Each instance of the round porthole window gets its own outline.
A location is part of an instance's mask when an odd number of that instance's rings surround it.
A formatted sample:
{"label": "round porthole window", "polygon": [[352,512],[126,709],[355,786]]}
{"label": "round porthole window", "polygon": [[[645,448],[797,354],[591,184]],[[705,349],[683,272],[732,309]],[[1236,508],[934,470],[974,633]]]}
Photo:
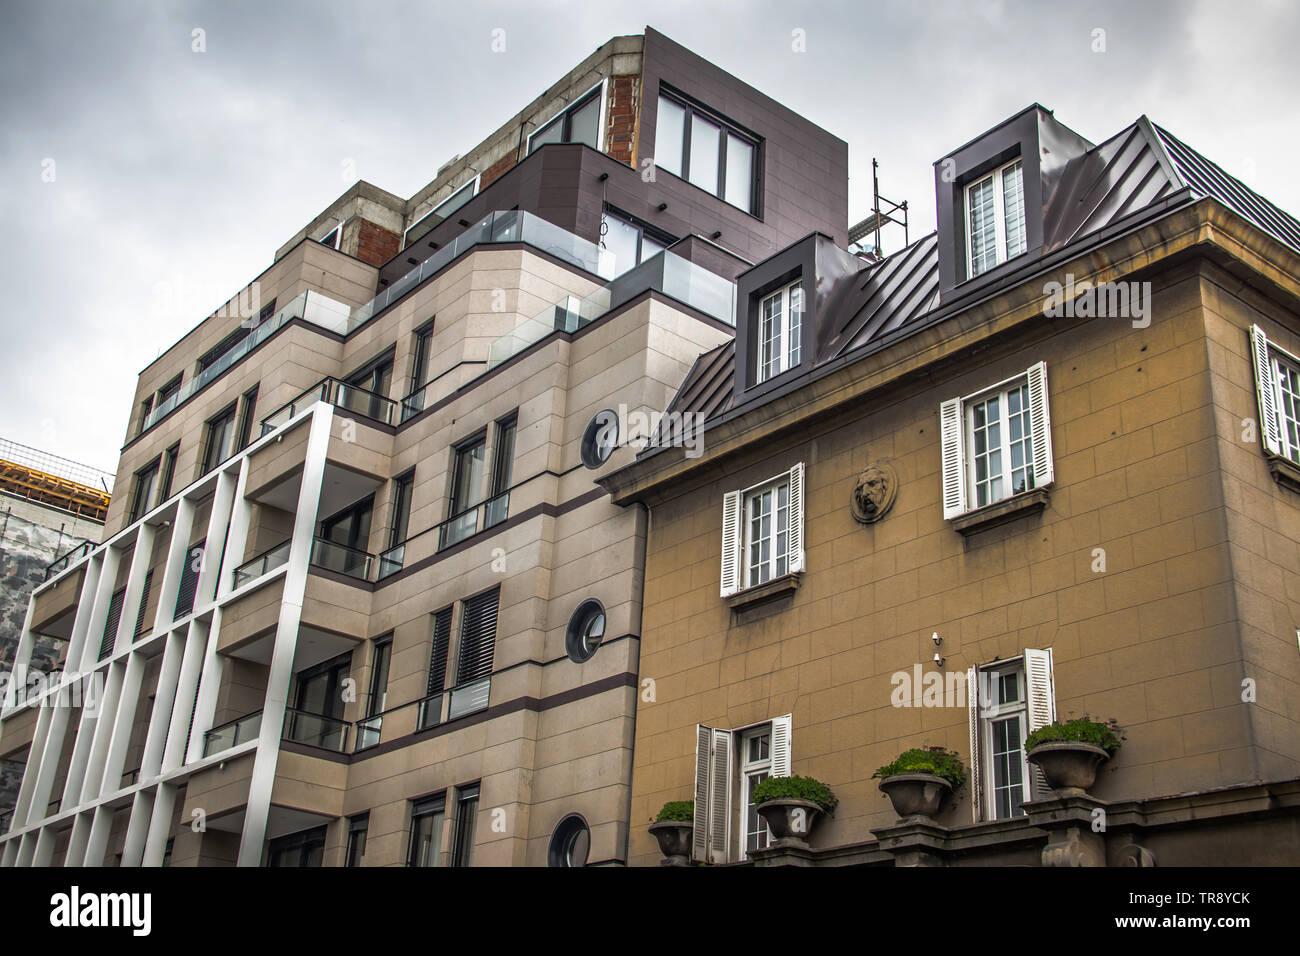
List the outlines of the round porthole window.
{"label": "round porthole window", "polygon": [[590,848],[590,833],[585,821],[580,815],[572,814],[563,819],[557,826],[550,841],[548,856],[548,865],[552,867],[580,867],[586,865]]}
{"label": "round porthole window", "polygon": [[589,599],[581,603],[571,618],[566,633],[566,652],[572,661],[582,663],[590,659],[595,653],[604,635],[606,622],[605,610],[600,602],[594,599]]}
{"label": "round porthole window", "polygon": [[596,414],[586,428],[581,443],[581,457],[585,466],[592,469],[600,467],[610,456],[617,445],[619,437],[619,427],[618,416],[614,411],[607,409]]}

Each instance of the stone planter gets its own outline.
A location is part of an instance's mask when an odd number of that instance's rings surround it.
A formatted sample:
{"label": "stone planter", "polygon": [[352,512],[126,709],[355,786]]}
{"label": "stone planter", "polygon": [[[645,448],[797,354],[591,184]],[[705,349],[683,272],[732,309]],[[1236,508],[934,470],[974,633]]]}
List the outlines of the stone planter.
{"label": "stone planter", "polygon": [[1049,787],[1059,795],[1078,794],[1085,793],[1095,782],[1098,767],[1110,757],[1105,749],[1087,743],[1068,741],[1056,741],[1039,744],[1026,754],[1028,760],[1040,768]]}
{"label": "stone planter", "polygon": [[820,805],[810,801],[794,798],[783,798],[768,801],[756,807],[756,811],[768,826],[773,838],[772,847],[787,847],[808,848],[808,837],[823,811]]}
{"label": "stone planter", "polygon": [[649,831],[656,839],[665,858],[660,865],[667,866],[689,866],[692,842],[693,826],[691,821],[665,820],[650,825]]}
{"label": "stone planter", "polygon": [[951,784],[944,778],[928,773],[901,773],[882,778],[878,788],[888,796],[898,817],[905,819],[916,817],[931,818],[938,812],[943,802],[952,792]]}

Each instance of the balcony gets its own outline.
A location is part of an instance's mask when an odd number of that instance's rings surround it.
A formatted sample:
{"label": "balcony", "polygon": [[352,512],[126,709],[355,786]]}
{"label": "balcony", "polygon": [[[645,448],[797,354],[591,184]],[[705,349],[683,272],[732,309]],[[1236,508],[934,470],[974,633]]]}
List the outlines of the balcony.
{"label": "balcony", "polygon": [[403,542],[379,554],[377,560],[377,580],[381,580],[403,569],[410,559],[418,560],[445,549],[504,522],[509,514],[510,490],[474,505],[439,524],[410,536]]}
{"label": "balcony", "polygon": [[349,734],[350,723],[342,720],[293,708],[287,708],[282,738],[286,740],[341,753],[346,751]]}
{"label": "balcony", "polygon": [[371,571],[375,560],[372,554],[345,546],[316,536],[313,541],[311,564],[316,566],[365,581],[371,581]]}
{"label": "balcony", "polygon": [[205,733],[202,753],[204,757],[229,749],[258,737],[260,733],[262,712],[258,711],[228,722]]}
{"label": "balcony", "polygon": [[185,384],[174,394],[154,408],[144,421],[141,431],[147,431],[208,384],[216,379],[277,331],[294,319],[301,319],[332,332],[341,333],[347,326],[351,311],[347,305],[315,292],[304,292],[266,321],[250,329],[248,333],[214,362]]}
{"label": "balcony", "polygon": [[94,542],[86,541],[58,557],[45,568],[43,580],[47,581],[52,577],[56,576],[64,571],[74,562],[91,553],[96,546]]}
{"label": "balcony", "polygon": [[399,422],[398,404],[384,396],[332,378],[327,377],[303,392],[291,401],[262,420],[260,434],[265,435],[289,421],[300,412],[318,402],[327,403],[361,417],[386,425],[393,425]]}
{"label": "balcony", "polygon": [[289,558],[291,544],[291,540],[286,540],[246,562],[233,570],[232,589],[237,589],[248,582],[286,564]]}
{"label": "balcony", "polygon": [[657,291],[728,325],[735,325],[735,287],[733,283],[669,251],[664,250],[583,298],[569,296],[495,341],[490,348],[488,367],[492,369],[556,331],[574,332],[647,291]]}

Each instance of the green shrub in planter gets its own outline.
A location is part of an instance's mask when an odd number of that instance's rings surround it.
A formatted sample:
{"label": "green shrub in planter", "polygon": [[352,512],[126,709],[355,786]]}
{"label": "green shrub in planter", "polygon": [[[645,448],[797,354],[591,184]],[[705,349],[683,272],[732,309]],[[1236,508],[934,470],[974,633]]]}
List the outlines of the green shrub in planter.
{"label": "green shrub in planter", "polygon": [[1122,746],[1123,735],[1120,726],[1113,718],[1104,723],[1093,720],[1086,716],[1064,722],[1058,721],[1038,729],[1028,734],[1025,741],[1026,754],[1040,744],[1056,742],[1078,742],[1090,744],[1106,750],[1109,756],[1113,756]]}
{"label": "green shrub in planter", "polygon": [[694,814],[694,803],[692,799],[687,801],[672,801],[665,803],[659,812],[654,822],[672,821],[677,822],[693,822]]}
{"label": "green shrub in planter", "polygon": [[873,778],[883,778],[899,774],[914,773],[925,773],[940,777],[949,782],[954,792],[960,788],[965,780],[965,769],[958,755],[941,747],[915,748],[903,752],[894,762],[881,767],[874,772]]}
{"label": "green shrub in planter", "polygon": [[814,778],[795,776],[787,777],[770,777],[756,785],[752,794],[752,802],[756,806],[772,800],[783,799],[803,799],[817,804],[828,814],[837,806],[838,800],[827,786]]}

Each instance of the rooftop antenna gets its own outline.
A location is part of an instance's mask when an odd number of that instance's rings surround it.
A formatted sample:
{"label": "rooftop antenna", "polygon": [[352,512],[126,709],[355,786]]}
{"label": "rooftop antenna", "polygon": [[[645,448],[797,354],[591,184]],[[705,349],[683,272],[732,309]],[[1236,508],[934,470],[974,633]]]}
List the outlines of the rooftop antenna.
{"label": "rooftop antenna", "polygon": [[851,227],[848,234],[849,243],[863,246],[862,239],[874,233],[875,244],[869,255],[878,262],[882,257],[880,233],[883,226],[888,224],[901,225],[904,230],[904,246],[909,245],[908,210],[908,201],[895,202],[880,195],[878,181],[878,161],[873,156],[872,163],[873,197],[872,215]]}

